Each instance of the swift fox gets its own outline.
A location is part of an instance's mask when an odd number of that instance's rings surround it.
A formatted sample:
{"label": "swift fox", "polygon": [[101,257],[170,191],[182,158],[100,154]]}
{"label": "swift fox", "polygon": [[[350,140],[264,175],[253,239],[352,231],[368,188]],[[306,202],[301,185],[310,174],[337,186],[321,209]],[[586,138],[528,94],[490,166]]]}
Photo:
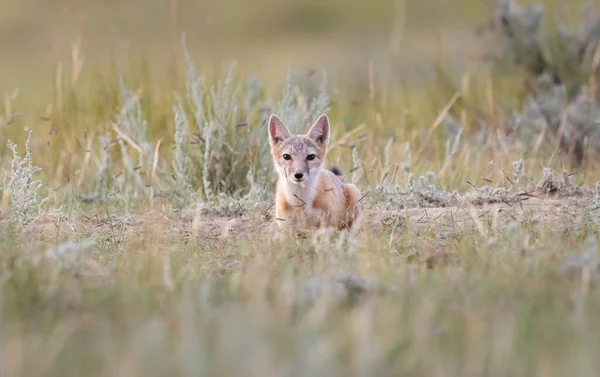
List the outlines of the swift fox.
{"label": "swift fox", "polygon": [[360,213],[359,204],[360,192],[355,185],[343,182],[340,177],[341,173],[336,167],[329,170],[323,168],[324,160],[326,155],[330,132],[330,124],[327,115],[321,115],[306,135],[292,135],[288,129],[277,115],[273,114],[269,120],[268,130],[274,166],[279,176],[276,194],[276,220],[281,228],[298,228],[313,229],[323,227],[332,227],[340,229],[349,228],[355,223]]}

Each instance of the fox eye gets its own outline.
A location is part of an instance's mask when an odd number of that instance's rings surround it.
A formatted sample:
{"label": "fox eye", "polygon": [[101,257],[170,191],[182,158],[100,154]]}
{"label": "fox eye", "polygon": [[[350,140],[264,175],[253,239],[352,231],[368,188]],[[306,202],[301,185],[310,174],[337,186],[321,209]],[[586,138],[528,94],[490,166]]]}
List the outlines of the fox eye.
{"label": "fox eye", "polygon": [[316,155],[314,154],[310,154],[307,156],[307,160],[310,161],[314,160],[316,157]]}
{"label": "fox eye", "polygon": [[282,156],[284,160],[290,160],[291,158],[292,157],[288,154],[283,154],[283,156]]}

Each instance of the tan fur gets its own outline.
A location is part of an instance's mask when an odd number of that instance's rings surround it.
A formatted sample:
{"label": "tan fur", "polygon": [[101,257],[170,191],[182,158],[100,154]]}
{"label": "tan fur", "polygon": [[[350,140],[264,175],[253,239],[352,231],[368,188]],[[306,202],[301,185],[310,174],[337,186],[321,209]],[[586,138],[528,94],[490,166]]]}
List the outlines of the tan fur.
{"label": "tan fur", "polygon": [[324,170],[319,177],[318,190],[319,194],[315,198],[312,204],[313,208],[320,209],[326,216],[326,225],[332,227],[342,229],[351,227],[359,214],[358,200],[360,199],[360,192],[355,185],[344,183],[330,171]]}
{"label": "tan fur", "polygon": [[[329,122],[326,116],[322,114],[306,135],[292,135],[276,115],[272,115],[269,121],[269,134],[274,165],[279,175],[276,196],[276,221],[280,227],[301,230],[308,230],[323,227],[331,227],[339,229],[343,229],[352,227],[361,213],[359,204],[360,192],[355,185],[343,182],[340,178],[328,170],[323,169],[323,163],[326,155],[329,138]],[[302,177],[300,181],[294,177]],[[314,155],[312,161],[309,155]]]}

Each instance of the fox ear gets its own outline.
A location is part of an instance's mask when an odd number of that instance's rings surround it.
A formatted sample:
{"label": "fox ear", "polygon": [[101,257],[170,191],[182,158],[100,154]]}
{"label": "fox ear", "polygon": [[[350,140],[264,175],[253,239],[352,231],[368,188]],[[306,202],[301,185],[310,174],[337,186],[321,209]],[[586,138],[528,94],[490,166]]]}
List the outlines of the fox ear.
{"label": "fox ear", "polygon": [[328,145],[330,133],[330,127],[329,120],[326,114],[322,114],[317,120],[310,129],[307,135],[310,138],[315,141],[319,144],[324,146]]}
{"label": "fox ear", "polygon": [[285,140],[291,136],[290,132],[278,116],[274,114],[270,116],[268,129],[269,135],[269,140],[271,145],[275,145],[281,141]]}

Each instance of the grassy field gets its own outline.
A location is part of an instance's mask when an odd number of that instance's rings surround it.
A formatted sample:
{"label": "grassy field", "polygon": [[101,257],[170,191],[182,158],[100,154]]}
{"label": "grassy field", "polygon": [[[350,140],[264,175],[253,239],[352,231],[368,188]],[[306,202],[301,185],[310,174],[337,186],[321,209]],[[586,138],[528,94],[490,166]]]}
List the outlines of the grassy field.
{"label": "grassy field", "polygon": [[[0,88],[4,97],[0,105],[0,374],[4,376],[544,376],[595,376],[600,366],[600,257],[597,242],[600,220],[600,160],[591,153],[579,160],[560,142],[579,112],[577,101],[540,108],[562,119],[558,132],[548,120],[542,128],[527,104],[543,102],[524,69],[500,69],[484,58],[497,41],[479,33],[495,11],[493,6],[474,0],[283,2],[264,0],[248,2],[140,1],[59,1],[2,1],[0,20]],[[331,115],[332,137],[327,162],[341,167],[345,178],[361,187],[365,216],[361,228],[349,232],[317,231],[305,238],[278,233],[273,210],[275,180],[264,123],[273,112],[299,133],[323,113]],[[581,25],[580,0],[568,7],[559,1],[545,1],[544,27],[555,31],[557,17],[574,29]],[[553,65],[565,84],[567,76],[596,90],[597,54],[574,73],[560,64]],[[586,124],[598,125],[600,117],[592,97]],[[590,135],[582,144],[585,152],[595,147]],[[561,61],[556,49],[547,48],[553,62]]]}

